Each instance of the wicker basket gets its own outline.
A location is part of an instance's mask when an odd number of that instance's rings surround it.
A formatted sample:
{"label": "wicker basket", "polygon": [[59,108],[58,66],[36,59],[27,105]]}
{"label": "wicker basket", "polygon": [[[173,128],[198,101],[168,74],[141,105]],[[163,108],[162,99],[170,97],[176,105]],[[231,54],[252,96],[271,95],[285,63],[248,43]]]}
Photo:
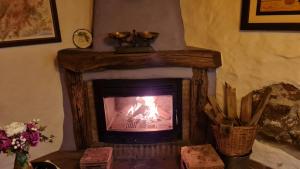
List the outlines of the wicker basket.
{"label": "wicker basket", "polygon": [[230,131],[226,134],[222,132],[219,126],[212,126],[214,135],[216,140],[217,144],[218,151],[225,155],[230,156],[242,156],[251,152],[254,141],[256,137],[256,132],[257,126],[246,126],[234,127],[230,128]]}

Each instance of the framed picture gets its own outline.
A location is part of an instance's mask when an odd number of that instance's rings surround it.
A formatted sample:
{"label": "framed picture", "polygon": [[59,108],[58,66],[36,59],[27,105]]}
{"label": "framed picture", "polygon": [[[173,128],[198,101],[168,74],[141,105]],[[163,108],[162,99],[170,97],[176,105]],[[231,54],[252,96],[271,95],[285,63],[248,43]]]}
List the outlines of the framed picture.
{"label": "framed picture", "polygon": [[277,30],[292,31],[296,31],[300,30],[300,0],[242,0],[241,22],[240,29],[243,30]]}
{"label": "framed picture", "polygon": [[6,47],[24,45],[38,44],[45,43],[60,42],[61,38],[55,0],[0,0],[0,47]]}

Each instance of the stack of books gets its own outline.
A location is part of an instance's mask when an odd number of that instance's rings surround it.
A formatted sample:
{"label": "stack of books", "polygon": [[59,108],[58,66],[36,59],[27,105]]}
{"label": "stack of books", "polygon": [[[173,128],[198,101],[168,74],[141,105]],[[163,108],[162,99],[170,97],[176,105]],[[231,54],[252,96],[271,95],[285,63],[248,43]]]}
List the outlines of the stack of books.
{"label": "stack of books", "polygon": [[224,169],[224,164],[214,149],[211,145],[207,144],[207,145],[190,146],[186,146],[181,148],[181,168],[184,169]]}
{"label": "stack of books", "polygon": [[80,160],[80,169],[88,169],[92,168],[101,169],[112,169],[112,151],[113,151],[112,147],[100,147],[98,148],[90,148],[86,149],[81,159]]}

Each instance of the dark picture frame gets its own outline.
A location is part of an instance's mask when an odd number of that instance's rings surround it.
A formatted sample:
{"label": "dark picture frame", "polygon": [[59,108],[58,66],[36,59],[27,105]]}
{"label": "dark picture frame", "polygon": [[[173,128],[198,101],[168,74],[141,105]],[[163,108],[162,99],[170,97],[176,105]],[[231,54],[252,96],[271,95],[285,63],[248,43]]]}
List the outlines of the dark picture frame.
{"label": "dark picture frame", "polygon": [[[4,14],[0,16],[0,23],[7,23],[6,25],[4,24],[0,25],[0,48],[5,47],[9,47],[27,45],[39,44],[61,42],[61,37],[59,25],[58,17],[55,0],[32,0],[22,3],[8,0],[6,1],[2,1],[2,10],[6,10]],[[13,9],[10,14],[9,9]],[[14,18],[18,18],[15,21]],[[15,17],[10,17],[13,15]],[[13,6],[13,8],[9,8]]]}
{"label": "dark picture frame", "polygon": [[[299,22],[290,22],[276,21],[276,17],[281,16],[289,17],[295,15],[299,15],[300,18],[300,11],[297,10],[293,11],[279,11],[281,10],[275,11],[267,11],[269,12],[260,11],[260,7],[262,0],[242,0],[241,17],[240,30],[261,30],[270,31],[274,30],[281,31],[299,31],[300,29],[300,19]],[[258,17],[265,16],[265,23],[264,21],[258,22],[251,22],[250,19],[250,15],[251,10],[256,12],[251,14],[256,16],[254,17]],[[255,7],[257,9],[254,9],[250,10],[251,6],[253,9],[253,6],[250,5],[251,1],[256,1],[257,5]],[[272,19],[272,22],[268,20],[268,19]]]}

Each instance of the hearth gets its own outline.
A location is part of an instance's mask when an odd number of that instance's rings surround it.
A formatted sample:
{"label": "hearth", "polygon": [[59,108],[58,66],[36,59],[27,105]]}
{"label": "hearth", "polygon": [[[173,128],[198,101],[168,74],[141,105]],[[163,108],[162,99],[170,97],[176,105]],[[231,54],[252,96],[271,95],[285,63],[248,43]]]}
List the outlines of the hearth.
{"label": "hearth", "polygon": [[121,79],[117,80],[94,80],[93,82],[94,94],[98,128],[100,142],[121,143],[127,144],[144,143],[154,143],[176,141],[182,139],[182,110],[181,105],[182,83],[182,79],[136,79],[128,80]]}

